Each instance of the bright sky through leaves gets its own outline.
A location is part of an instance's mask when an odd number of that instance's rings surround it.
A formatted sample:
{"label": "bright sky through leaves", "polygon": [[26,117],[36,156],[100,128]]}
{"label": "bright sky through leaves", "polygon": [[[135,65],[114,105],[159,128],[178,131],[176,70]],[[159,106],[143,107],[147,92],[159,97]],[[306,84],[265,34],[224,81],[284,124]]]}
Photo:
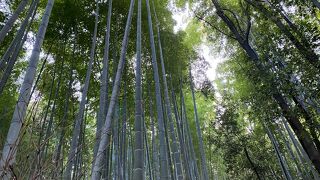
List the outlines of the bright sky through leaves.
{"label": "bright sky through leaves", "polygon": [[[202,55],[206,61],[210,64],[210,66],[206,72],[208,79],[213,82],[216,78],[216,71],[219,63],[225,62],[226,58],[225,59],[224,56],[223,52],[217,52],[216,50],[212,50],[209,46],[208,43],[205,38],[203,38],[201,43],[197,49],[197,50],[201,56]],[[181,8],[174,6],[175,7],[170,7],[172,10],[173,14],[173,18],[176,22],[176,24],[174,28],[175,33],[181,30],[185,30],[190,22],[191,22],[192,17],[192,13],[190,10],[188,2],[185,6],[185,7]]]}

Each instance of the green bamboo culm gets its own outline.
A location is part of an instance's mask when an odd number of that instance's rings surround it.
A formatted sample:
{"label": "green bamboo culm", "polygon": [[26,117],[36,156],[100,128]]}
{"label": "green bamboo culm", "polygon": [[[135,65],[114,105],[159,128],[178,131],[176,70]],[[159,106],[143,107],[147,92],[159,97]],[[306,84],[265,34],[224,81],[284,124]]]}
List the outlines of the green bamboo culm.
{"label": "green bamboo culm", "polygon": [[136,68],[135,89],[135,115],[134,130],[135,134],[134,145],[134,152],[133,173],[133,180],[143,180],[145,179],[144,172],[144,140],[143,125],[142,110],[142,82],[141,61],[141,9],[142,11],[141,4],[141,0],[138,0],[137,26],[136,50]]}
{"label": "green bamboo culm", "polygon": [[126,57],[125,57],[127,49],[128,43],[131,24],[132,17],[134,6],[135,1],[131,0],[129,11],[124,34],[122,44],[120,57],[115,78],[111,96],[105,121],[105,123],[102,128],[101,135],[101,139],[99,145],[99,146],[96,157],[94,161],[94,163],[91,175],[91,179],[94,180],[100,179],[101,173],[102,172],[100,172],[103,159],[103,155],[107,146],[109,146],[110,137],[111,133],[111,122],[115,109],[115,105],[117,101],[119,92],[121,76],[124,68],[125,62]]}
{"label": "green bamboo culm", "polygon": [[193,103],[194,117],[196,123],[197,135],[199,144],[201,160],[201,165],[203,177],[204,180],[209,180],[208,172],[207,167],[207,163],[205,151],[202,135],[201,131],[200,124],[198,116],[198,114],[196,102],[194,90],[193,79],[191,71],[191,65],[189,71],[190,84],[190,88],[191,90]]}
{"label": "green bamboo culm", "polygon": [[157,117],[158,123],[159,138],[160,150],[160,180],[165,180],[169,179],[169,177],[168,158],[166,146],[165,134],[165,130],[162,105],[161,91],[160,88],[160,82],[159,78],[157,61],[156,54],[156,50],[154,40],[154,38],[152,20],[150,7],[149,2],[149,0],[146,0],[147,12],[148,20],[149,36],[151,49],[152,59],[152,65],[153,69],[155,86],[156,100]]}
{"label": "green bamboo culm", "polygon": [[108,99],[108,80],[109,74],[108,76],[109,61],[110,33],[111,27],[110,29],[111,24],[112,8],[112,0],[108,0],[108,6],[107,21],[105,38],[104,53],[102,62],[103,64],[101,76],[100,81],[101,85],[100,89],[99,104],[99,108],[97,120],[96,140],[94,148],[94,158],[96,158],[97,151],[99,146],[100,139],[101,129],[103,125],[103,121],[105,120],[106,114],[106,106],[108,102],[107,97]]}
{"label": "green bamboo culm", "polygon": [[32,85],[36,75],[36,71],[39,60],[41,49],[51,13],[54,4],[54,0],[48,0],[45,11],[42,17],[41,23],[38,31],[29,62],[24,78],[23,82],[21,86],[17,104],[16,103],[15,109],[13,115],[5,144],[2,151],[2,155],[0,161],[0,177],[3,179],[10,179],[12,176],[8,168],[14,163],[16,155],[17,147],[19,143],[20,132],[25,118],[28,103],[30,98],[30,94],[32,87]]}
{"label": "green bamboo culm", "polygon": [[95,52],[97,41],[96,43],[99,17],[99,1],[97,1],[96,4],[95,17],[94,32],[93,32],[91,48],[90,53],[90,57],[85,79],[84,86],[82,91],[81,102],[80,100],[79,110],[75,120],[75,126],[73,130],[70,148],[68,155],[68,159],[66,167],[66,169],[64,172],[64,178],[69,179],[71,179],[72,175],[71,176],[72,168],[73,164],[78,151],[79,151],[79,142],[80,136],[81,126],[83,123],[85,107],[86,106],[88,90],[89,90],[90,79],[92,72],[93,65],[95,56]]}

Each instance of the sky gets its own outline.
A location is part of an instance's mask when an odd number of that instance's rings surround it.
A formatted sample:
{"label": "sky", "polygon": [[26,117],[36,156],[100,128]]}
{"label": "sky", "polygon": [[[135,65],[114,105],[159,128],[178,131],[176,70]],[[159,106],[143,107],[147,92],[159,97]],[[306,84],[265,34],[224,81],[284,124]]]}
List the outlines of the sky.
{"label": "sky", "polygon": [[[209,79],[213,84],[216,77],[216,71],[219,63],[223,63],[226,59],[221,52],[218,52],[212,49],[208,43],[206,41],[204,37],[199,47],[197,47],[197,50],[199,54],[201,54],[210,65],[209,69],[206,72],[206,74]],[[191,21],[192,17],[192,13],[190,10],[188,2],[184,8],[178,8],[172,3],[171,2],[170,7],[170,8],[173,14],[173,18],[176,22],[176,24],[173,31],[177,32],[181,30],[185,30],[189,22]]]}

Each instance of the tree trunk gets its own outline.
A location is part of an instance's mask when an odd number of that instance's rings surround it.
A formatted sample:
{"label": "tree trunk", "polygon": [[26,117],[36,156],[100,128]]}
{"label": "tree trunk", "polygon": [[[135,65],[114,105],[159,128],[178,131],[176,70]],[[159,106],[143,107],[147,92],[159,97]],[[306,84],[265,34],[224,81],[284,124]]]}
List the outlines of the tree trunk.
{"label": "tree trunk", "polygon": [[135,133],[134,150],[134,159],[133,176],[133,180],[143,180],[145,179],[144,172],[144,139],[143,127],[144,121],[142,117],[142,80],[141,73],[142,75],[141,68],[141,0],[138,0],[138,5],[137,26],[137,30],[136,51],[136,68],[135,89],[135,114],[134,129]]}
{"label": "tree trunk", "polygon": [[168,157],[166,147],[165,137],[164,120],[163,115],[162,102],[160,86],[160,82],[159,78],[157,61],[156,56],[156,51],[155,47],[153,29],[151,13],[150,9],[149,0],[146,0],[147,12],[148,17],[149,35],[151,49],[152,57],[152,63],[154,75],[156,98],[157,115],[158,123],[159,138],[160,148],[160,180],[166,180],[169,178],[168,165],[167,166]]}
{"label": "tree trunk", "polygon": [[182,130],[181,117],[180,119],[179,115],[176,98],[175,95],[172,84],[171,83],[172,98],[174,107],[174,111],[176,122],[177,129],[181,152],[183,159],[183,163],[185,172],[184,172],[186,175],[186,179],[187,179],[191,180],[192,178],[189,167],[189,162],[186,153],[186,149],[182,134]]}
{"label": "tree trunk", "polygon": [[[260,2],[251,0],[246,0],[246,2],[250,4],[257,9],[266,17],[276,24],[276,25],[281,31],[293,44],[302,56],[304,56],[313,66],[319,70],[320,68],[320,63],[318,55],[317,55],[311,47],[310,43],[306,40],[303,40],[303,42],[300,42],[294,35],[291,31],[292,30],[296,32],[297,34],[301,34],[302,33],[298,32],[291,28],[286,26],[286,25],[282,23],[281,19],[274,13],[265,8]],[[306,39],[302,37],[301,37],[301,39]]]}
{"label": "tree trunk", "polygon": [[208,172],[207,169],[207,165],[205,151],[204,147],[203,142],[200,125],[198,115],[195,96],[194,92],[193,81],[193,80],[191,72],[191,66],[189,71],[190,81],[190,86],[192,94],[193,104],[194,114],[196,125],[198,138],[200,151],[201,158],[201,162],[203,175],[203,179],[205,180],[209,180]]}
{"label": "tree trunk", "polygon": [[107,97],[108,99],[108,82],[109,74],[108,76],[109,60],[109,54],[110,30],[112,11],[112,0],[108,0],[108,8],[107,23],[106,28],[105,43],[103,61],[103,69],[100,80],[100,92],[99,105],[99,109],[97,121],[96,140],[94,148],[94,158],[96,158],[96,154],[99,146],[100,139],[101,129],[103,125],[103,121],[105,120],[106,114],[106,106],[108,102]]}
{"label": "tree trunk", "polygon": [[288,105],[284,98],[279,94],[274,94],[273,96],[274,98],[278,103],[282,110],[285,117],[294,131],[304,149],[307,153],[310,159],[316,168],[319,173],[320,171],[320,157],[319,152],[314,145],[312,139],[309,134],[303,127],[299,120],[294,116],[291,113]]}
{"label": "tree trunk", "polygon": [[122,43],[122,45],[120,57],[113,87],[112,93],[109,104],[106,118],[105,123],[102,129],[100,142],[93,169],[91,179],[93,180],[100,179],[100,166],[101,168],[103,154],[106,148],[109,144],[110,137],[111,133],[110,134],[111,120],[114,112],[115,106],[116,100],[117,102],[119,90],[121,77],[125,62],[125,56],[127,48],[129,35],[131,24],[132,17],[134,4],[134,0],[131,0],[128,17],[127,20],[125,31]]}
{"label": "tree trunk", "polygon": [[[122,123],[121,140],[120,146],[121,146],[120,150],[121,154],[120,171],[121,175],[120,176],[121,180],[126,180],[127,175],[126,177],[127,169],[126,171],[127,160],[126,162],[127,156],[127,85],[126,80],[124,82],[124,91],[123,106],[123,110],[122,115],[123,119]],[[125,72],[125,77],[124,79],[126,79],[126,73]]]}
{"label": "tree trunk", "polygon": [[[175,163],[173,158],[172,160],[171,152],[171,148],[169,143],[168,132],[168,123],[166,118],[164,118],[165,136],[166,147],[168,159],[169,176],[169,179],[171,179],[175,180],[176,178],[176,173],[174,171],[174,165]],[[164,111],[164,116],[167,117],[167,114],[165,110]],[[165,103],[163,101],[162,103],[163,107]],[[164,106],[163,109],[165,109]]]}
{"label": "tree trunk", "polygon": [[[305,102],[304,95],[305,94],[302,89],[301,91],[300,89],[303,88],[298,82],[297,78],[293,75],[287,75],[287,73],[284,79],[285,83],[289,83],[288,84],[293,86],[293,88],[291,88],[289,94],[292,98],[292,99],[301,112],[304,117],[305,121],[306,119],[306,124],[310,131],[310,134],[318,150],[320,149],[320,142],[317,135],[316,129],[317,125],[315,121],[307,107]],[[280,85],[281,83],[281,79],[277,78],[274,80],[278,82],[275,82]],[[280,60],[281,66],[280,64],[280,69],[283,69],[285,65]],[[269,60],[271,66],[275,68],[275,66],[273,62]],[[295,94],[296,90],[298,93],[298,95]]]}
{"label": "tree trunk", "polygon": [[284,175],[287,180],[292,180],[292,177],[288,169],[288,168],[287,164],[283,158],[283,156],[282,156],[277,142],[276,141],[275,137],[273,135],[267,125],[264,125],[265,128],[267,132],[267,134],[270,139],[272,143],[278,159],[282,170]]}
{"label": "tree trunk", "polygon": [[2,43],[6,35],[13,26],[14,22],[18,19],[18,17],[20,14],[24,9],[28,3],[29,0],[22,0],[15,11],[8,20],[5,24],[0,31],[0,44]]}
{"label": "tree trunk", "polygon": [[[179,146],[176,139],[176,135],[174,130],[174,126],[173,124],[171,106],[169,97],[168,86],[166,76],[166,72],[164,62],[162,48],[161,42],[160,33],[159,23],[157,21],[157,24],[158,44],[162,71],[162,78],[164,86],[165,105],[167,114],[167,117],[169,125],[169,131],[172,142],[171,144],[172,148],[175,165],[175,173],[177,174],[177,178],[178,180],[182,180],[183,178],[180,154],[179,150]],[[154,14],[156,14],[156,12],[154,9]]]}
{"label": "tree trunk", "polygon": [[[303,169],[302,170],[303,175],[305,175],[307,179],[311,179],[310,174],[308,169],[310,169],[307,167],[311,167],[313,171],[314,171],[312,167],[312,165],[309,159],[309,162],[305,161],[305,160],[302,156],[302,154],[300,150],[297,146],[297,142],[298,143],[295,139],[291,139],[294,138],[294,136],[291,137],[291,134],[287,131],[287,133],[286,133],[284,133],[284,137],[288,135],[286,134],[288,133],[290,138],[290,140],[289,140],[288,139],[288,144],[290,144],[290,141],[291,140],[292,143],[294,147],[296,153],[298,157],[299,162],[298,161],[297,164],[299,163],[300,166],[302,165]],[[282,125],[279,125],[279,126],[281,130],[282,131],[286,131],[286,129],[283,128]],[[311,165],[309,166],[305,166],[305,162],[307,162],[308,165]],[[308,158],[307,155],[306,157]],[[282,121],[284,121],[283,119]],[[317,179],[316,177],[315,179]],[[291,146],[290,147],[291,149]]]}
{"label": "tree trunk", "polygon": [[[276,92],[271,95],[276,101],[280,107],[285,117],[288,121],[308,155],[315,166],[320,173],[320,156],[319,152],[314,145],[312,139],[307,131],[303,127],[299,119],[292,114],[288,105],[283,96],[278,92]],[[251,47],[248,41],[247,37],[243,37],[238,31],[235,26],[234,22],[231,21],[224,13],[217,0],[211,0],[216,8],[218,16],[224,21],[230,30],[235,36],[237,40],[241,46],[245,51],[249,57],[255,64],[259,70],[264,76],[269,77],[271,76],[265,71],[263,66],[259,63],[259,57],[255,50]],[[277,83],[272,82],[275,84]]]}
{"label": "tree trunk", "polygon": [[304,179],[301,168],[300,169],[300,165],[297,160],[294,154],[288,141],[287,140],[287,139],[280,128],[278,127],[277,129],[280,134],[280,138],[281,136],[284,141],[286,147],[289,153],[290,157],[294,163],[295,164],[298,177]]}
{"label": "tree trunk", "polygon": [[20,94],[15,109],[9,130],[8,132],[7,139],[2,152],[2,157],[0,161],[0,177],[3,177],[5,179],[9,179],[11,176],[11,172],[9,172],[10,167],[12,167],[15,160],[16,153],[17,147],[19,143],[19,138],[21,127],[23,126],[31,89],[34,80],[39,59],[40,51],[41,46],[42,46],[46,30],[49,20],[54,1],[55,0],[48,0],[48,1],[42,20],[41,24],[38,31],[35,44],[30,58],[29,65],[27,68],[25,76],[20,90]]}
{"label": "tree trunk", "polygon": [[320,142],[318,138],[317,131],[318,124],[316,124],[316,123],[307,109],[304,104],[298,97],[294,96],[292,96],[293,99],[296,105],[299,107],[303,114],[306,121],[307,127],[309,128],[310,134],[312,138],[314,143],[319,151],[320,149]]}
{"label": "tree trunk", "polygon": [[185,135],[186,148],[189,153],[187,156],[188,161],[190,161],[191,168],[191,172],[193,172],[193,177],[194,175],[195,179],[200,179],[198,169],[196,158],[196,157],[193,144],[188,121],[186,111],[185,102],[182,87],[182,81],[180,81],[180,85],[181,101],[181,109],[182,117],[181,115],[182,123],[182,128]]}
{"label": "tree trunk", "polygon": [[[152,169],[151,165],[152,167],[150,160],[151,162],[149,150],[149,146],[147,136],[147,130],[145,120],[145,115],[143,110],[142,114],[143,124],[144,122],[143,127],[144,141],[145,143],[146,153],[147,167],[148,165],[149,178],[147,178],[151,180],[155,179],[152,177],[154,177]],[[141,108],[144,110],[144,107]]]}
{"label": "tree trunk", "polygon": [[10,76],[12,72],[14,66],[18,57],[20,50],[23,46],[23,45],[27,38],[27,32],[23,37],[20,43],[19,42],[15,48],[16,48],[13,53],[7,66],[3,74],[3,75],[0,80],[0,95],[1,95]]}
{"label": "tree trunk", "polygon": [[312,162],[307,154],[301,145],[296,139],[294,136],[293,132],[291,130],[288,126],[287,122],[284,120],[283,119],[283,123],[290,137],[290,138],[292,141],[298,153],[301,152],[304,158],[304,159],[307,163],[310,168],[314,178],[316,179],[320,179],[318,172],[315,171],[312,165]]}
{"label": "tree trunk", "polygon": [[258,172],[256,167],[250,157],[246,147],[245,146],[244,151],[246,156],[252,167],[254,171],[257,176],[258,179],[261,180],[261,178]]}
{"label": "tree trunk", "polygon": [[68,86],[66,94],[64,110],[61,122],[61,127],[58,144],[56,148],[55,156],[54,159],[54,163],[56,171],[54,174],[53,178],[57,178],[59,175],[60,174],[62,175],[62,169],[60,173],[60,166],[61,168],[63,165],[62,159],[61,156],[62,150],[62,146],[64,143],[64,137],[66,130],[66,123],[68,115],[69,107],[69,100],[72,94],[72,87],[73,79],[72,77],[73,73],[72,69],[70,69],[69,80]]}
{"label": "tree trunk", "polygon": [[[42,63],[42,64],[37,77],[33,87],[32,88],[30,95],[29,101],[29,103],[32,96],[33,95],[36,88],[40,79],[42,76],[41,76],[43,72],[48,59],[49,55],[51,52],[52,44],[49,48],[46,56]],[[44,83],[43,88],[45,85]]]}
{"label": "tree trunk", "polygon": [[156,141],[155,130],[155,125],[153,111],[153,105],[151,97],[150,88],[148,88],[149,104],[149,110],[151,122],[152,140],[152,151],[153,155],[152,156],[153,160],[153,164],[154,178],[156,180],[160,180],[159,163],[158,150]]}
{"label": "tree trunk", "polygon": [[[48,101],[43,115],[41,116],[40,121],[40,130],[38,139],[36,157],[37,155],[35,166],[35,171],[33,177],[38,176],[39,173],[41,173],[41,164],[42,146],[42,141],[44,133],[47,120],[47,118],[51,104],[54,86],[56,76],[57,72],[57,65],[54,65],[54,68],[51,82],[50,87],[50,91]],[[30,101],[30,98],[29,99]]]}
{"label": "tree trunk", "polygon": [[56,112],[56,104],[58,99],[59,89],[60,91],[61,79],[63,74],[64,64],[64,59],[62,59],[62,64],[60,68],[61,68],[59,74],[58,80],[57,82],[57,86],[55,90],[54,97],[54,101],[52,107],[50,116],[49,123],[47,127],[47,128],[44,140],[45,141],[43,146],[42,147],[42,152],[41,150],[42,155],[43,156],[39,158],[42,159],[44,161],[46,160],[47,152],[49,144],[49,140],[52,135],[51,129],[52,129],[53,124],[54,116]]}
{"label": "tree trunk", "polygon": [[128,165],[127,178],[128,180],[132,180],[133,176],[132,178],[133,174],[132,176],[133,167],[132,169],[133,165],[134,157],[132,156],[133,152],[133,137],[131,132],[132,132],[131,128],[127,129],[129,130],[128,135],[129,133],[128,144],[128,162],[127,160]]}
{"label": "tree trunk", "polygon": [[[0,70],[1,70],[5,69],[6,63],[7,65],[9,60],[9,65],[6,66],[10,66],[10,64],[14,64],[19,53],[27,37],[27,34],[33,21],[38,5],[39,0],[34,0],[31,5],[29,9],[25,19],[23,21],[17,33],[17,34],[13,40],[10,44],[2,58],[0,62]],[[30,16],[31,17],[30,24],[29,22]],[[2,84],[3,82],[3,80],[0,81]],[[11,65],[12,67],[14,66],[12,65]]]}
{"label": "tree trunk", "polygon": [[114,180],[118,180],[119,178],[118,170],[119,162],[119,129],[119,103],[117,99],[115,107],[115,111],[113,119],[114,120],[113,125],[113,134],[114,152],[114,164],[113,168]]}
{"label": "tree trunk", "polygon": [[311,0],[315,7],[318,7],[316,8],[320,9],[320,2],[317,0]]}
{"label": "tree trunk", "polygon": [[92,40],[90,55],[90,58],[86,74],[84,86],[82,92],[81,100],[80,102],[79,111],[75,120],[75,126],[72,134],[72,138],[69,152],[68,156],[68,160],[66,165],[66,169],[64,173],[64,178],[69,179],[71,179],[71,176],[72,166],[74,162],[75,155],[76,155],[78,150],[79,140],[81,125],[83,121],[84,112],[87,99],[87,95],[89,87],[91,73],[93,65],[95,52],[96,44],[98,23],[99,15],[99,4],[97,1],[96,5],[95,20],[94,30]]}

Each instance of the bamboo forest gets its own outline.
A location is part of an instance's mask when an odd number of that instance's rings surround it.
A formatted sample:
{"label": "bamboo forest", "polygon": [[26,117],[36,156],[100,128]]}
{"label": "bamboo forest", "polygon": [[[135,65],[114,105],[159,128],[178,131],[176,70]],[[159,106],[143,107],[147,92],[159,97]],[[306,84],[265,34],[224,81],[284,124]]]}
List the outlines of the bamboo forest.
{"label": "bamboo forest", "polygon": [[315,180],[320,180],[320,0],[0,0],[0,180],[86,179],[99,180]]}

